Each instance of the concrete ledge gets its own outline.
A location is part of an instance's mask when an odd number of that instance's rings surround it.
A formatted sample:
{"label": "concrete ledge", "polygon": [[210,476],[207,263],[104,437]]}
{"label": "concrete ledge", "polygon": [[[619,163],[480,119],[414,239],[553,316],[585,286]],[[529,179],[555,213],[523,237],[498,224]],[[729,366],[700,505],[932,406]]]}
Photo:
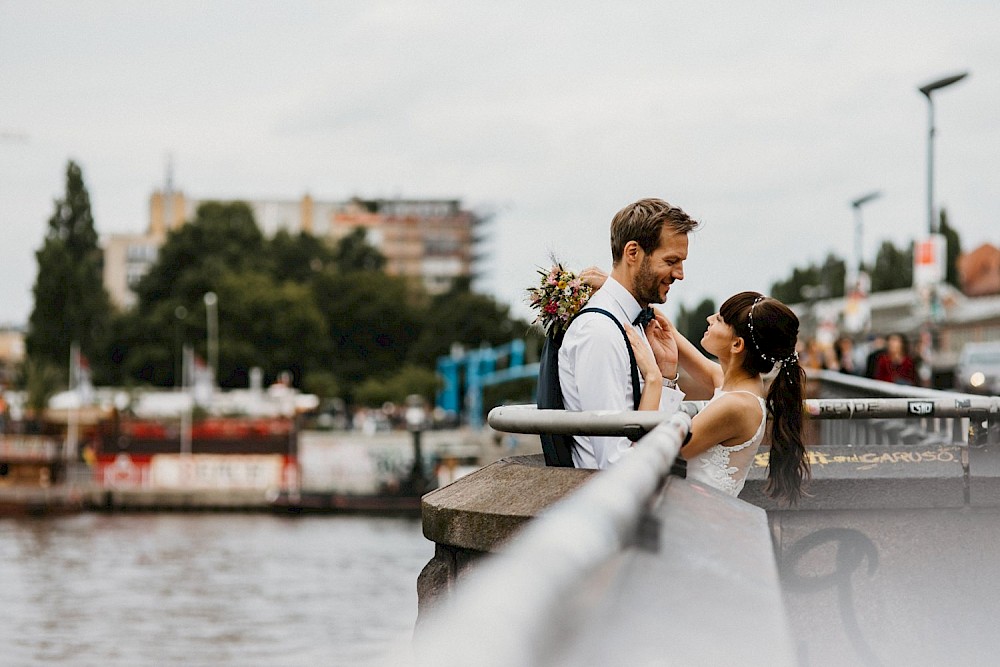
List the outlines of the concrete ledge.
{"label": "concrete ledge", "polygon": [[1000,446],[992,445],[985,447],[968,447],[969,479],[969,498],[971,506],[980,507],[1000,507]]}
{"label": "concrete ledge", "polygon": [[485,554],[498,551],[529,520],[585,482],[596,471],[567,468],[550,468],[545,466],[543,456],[539,454],[501,459],[446,486],[426,494],[422,499],[422,522],[424,536],[435,544],[435,553],[418,577],[418,628],[440,599],[447,597],[460,577]]}
{"label": "concrete ledge", "polygon": [[[966,472],[963,463],[964,447],[957,445],[891,445],[837,446],[829,445],[810,449],[812,480],[806,491],[812,496],[803,498],[796,508],[802,510],[854,509],[906,509],[963,507],[966,503]],[[767,510],[785,509],[765,495],[767,452],[763,449],[750,472],[741,498]]]}
{"label": "concrete ledge", "polygon": [[[606,552],[579,527],[586,517],[556,510],[535,522],[497,554],[480,560],[455,583],[454,576],[470,553],[439,544],[418,582],[420,609],[414,654],[419,665],[583,665],[722,664],[737,656],[745,664],[795,665],[794,643],[784,611],[767,515],[763,510],[719,492],[670,476],[662,490],[654,495],[634,542]],[[560,479],[569,489],[593,473],[544,467],[506,459],[481,476],[489,486],[477,486],[475,476],[466,477],[465,502],[494,508],[492,514],[506,515],[509,495],[494,497],[496,486],[530,491],[524,497],[538,496],[548,480]],[[559,548],[575,535],[598,557],[592,562]],[[539,575],[539,563],[558,564],[563,557],[570,576]],[[478,519],[470,513],[456,511],[451,520]],[[452,604],[439,607],[440,594],[447,592]],[[752,623],[727,623],[726,618],[754,619]],[[766,628],[766,641],[761,641],[761,627]],[[493,545],[481,544],[485,551],[494,551]]]}
{"label": "concrete ledge", "polygon": [[[590,604],[575,625],[554,626],[554,635],[567,638],[559,648],[565,653],[551,664],[570,665],[718,665],[731,663],[774,666],[796,664],[793,638],[786,618],[767,515],[763,510],[717,491],[671,476],[650,514],[660,525],[654,548],[630,548],[595,579],[607,581],[603,589],[590,595]],[[570,609],[557,615],[561,618],[572,618]],[[732,619],[745,619],[753,622],[736,622]]]}
{"label": "concrete ledge", "polygon": [[542,455],[505,458],[425,495],[422,500],[423,533],[427,539],[439,544],[481,552],[494,552],[528,520],[587,480],[596,471],[568,468],[550,468],[545,466]]}
{"label": "concrete ledge", "polygon": [[1000,560],[996,556],[996,546],[1000,541],[1000,513],[995,508],[939,509],[793,512],[769,512],[786,606],[799,649],[800,665],[996,665],[1000,647],[996,618],[1000,612]]}

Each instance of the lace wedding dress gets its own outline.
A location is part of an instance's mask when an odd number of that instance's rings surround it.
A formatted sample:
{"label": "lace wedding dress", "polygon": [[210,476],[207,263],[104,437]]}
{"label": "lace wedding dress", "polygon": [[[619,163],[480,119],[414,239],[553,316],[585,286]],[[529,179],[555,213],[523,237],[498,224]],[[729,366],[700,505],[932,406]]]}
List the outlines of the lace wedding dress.
{"label": "lace wedding dress", "polygon": [[734,446],[716,445],[687,461],[687,478],[718,489],[731,496],[737,496],[743,488],[748,473],[765,432],[766,414],[765,400],[751,392],[738,390],[731,392],[716,389],[711,402],[728,393],[746,393],[753,395],[759,401],[762,413],[761,422],[756,432],[750,440]]}

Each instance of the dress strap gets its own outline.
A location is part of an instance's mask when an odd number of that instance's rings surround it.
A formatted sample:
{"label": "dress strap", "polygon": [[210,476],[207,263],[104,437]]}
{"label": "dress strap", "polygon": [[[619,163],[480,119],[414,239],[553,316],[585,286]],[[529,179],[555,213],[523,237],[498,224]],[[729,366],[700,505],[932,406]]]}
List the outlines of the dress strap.
{"label": "dress strap", "polygon": [[718,389],[717,391],[722,394],[739,393],[745,393],[754,396],[758,400],[766,417],[766,402],[764,398],[754,393],[747,390],[724,390]]}
{"label": "dress strap", "polygon": [[746,390],[719,390],[725,393],[745,393],[749,394],[753,396],[759,400],[763,401],[764,399],[753,392]]}

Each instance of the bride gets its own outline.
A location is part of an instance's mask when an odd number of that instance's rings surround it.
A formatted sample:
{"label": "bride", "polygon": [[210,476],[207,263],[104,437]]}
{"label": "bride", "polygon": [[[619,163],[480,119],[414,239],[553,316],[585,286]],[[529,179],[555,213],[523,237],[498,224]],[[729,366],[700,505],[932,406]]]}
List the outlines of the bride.
{"label": "bride", "polygon": [[[805,376],[795,351],[799,320],[789,308],[777,300],[752,292],[742,292],[728,299],[715,314],[708,318],[708,328],[701,341],[702,347],[718,358],[718,364],[707,358],[659,313],[646,329],[647,338],[654,349],[640,343],[640,335],[629,330],[640,371],[647,377],[659,373],[656,358],[676,357],[692,380],[715,388],[715,395],[692,420],[691,437],[679,453],[687,462],[687,478],[713,487],[735,497],[742,489],[758,448],[764,438],[766,418],[770,413],[772,420],[768,481],[764,491],[770,496],[794,505],[801,498],[803,482],[810,474],[802,440],[802,404]],[[661,382],[646,382],[641,403],[658,404]],[[766,395],[762,375],[772,371],[776,364],[781,364]]]}

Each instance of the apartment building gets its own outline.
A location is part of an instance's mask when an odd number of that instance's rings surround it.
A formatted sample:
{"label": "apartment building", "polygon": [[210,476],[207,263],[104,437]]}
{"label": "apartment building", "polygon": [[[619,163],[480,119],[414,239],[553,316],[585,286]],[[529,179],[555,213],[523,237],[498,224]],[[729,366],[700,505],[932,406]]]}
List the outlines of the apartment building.
{"label": "apartment building", "polygon": [[[293,233],[305,232],[336,241],[358,226],[366,230],[368,241],[386,256],[386,273],[419,279],[430,294],[446,291],[454,279],[461,277],[475,278],[480,236],[476,232],[488,219],[461,207],[461,200],[415,199],[352,199],[336,201],[320,201],[307,194],[299,199],[239,199],[249,205],[263,234],[270,237],[283,230]],[[137,299],[133,288],[153,263],[169,231],[178,228],[193,218],[198,207],[203,202],[237,200],[191,198],[169,188],[154,191],[150,198],[149,223],[145,234],[111,235],[104,240],[105,257],[104,280],[113,302],[121,308],[131,308]]]}

